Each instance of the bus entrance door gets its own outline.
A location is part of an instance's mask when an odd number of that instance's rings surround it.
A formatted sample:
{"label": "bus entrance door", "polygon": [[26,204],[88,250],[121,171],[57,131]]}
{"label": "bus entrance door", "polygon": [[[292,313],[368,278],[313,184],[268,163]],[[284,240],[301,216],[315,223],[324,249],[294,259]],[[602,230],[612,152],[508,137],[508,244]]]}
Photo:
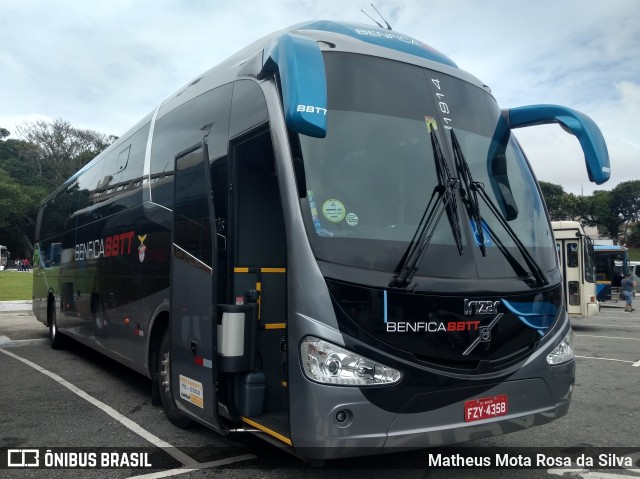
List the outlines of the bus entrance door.
{"label": "bus entrance door", "polygon": [[576,315],[581,316],[583,312],[581,288],[582,281],[581,274],[582,269],[581,264],[582,261],[580,245],[577,240],[561,240],[557,242],[558,248],[564,268],[563,274],[564,282],[565,295],[567,306],[567,313],[570,315]]}
{"label": "bus entrance door", "polygon": [[180,411],[219,431],[224,430],[218,411],[216,386],[218,370],[218,363],[216,358],[217,324],[217,272],[216,236],[212,219],[214,215],[211,191],[207,144],[203,142],[184,151],[176,156],[175,163],[171,274],[171,322],[170,375],[171,392]]}

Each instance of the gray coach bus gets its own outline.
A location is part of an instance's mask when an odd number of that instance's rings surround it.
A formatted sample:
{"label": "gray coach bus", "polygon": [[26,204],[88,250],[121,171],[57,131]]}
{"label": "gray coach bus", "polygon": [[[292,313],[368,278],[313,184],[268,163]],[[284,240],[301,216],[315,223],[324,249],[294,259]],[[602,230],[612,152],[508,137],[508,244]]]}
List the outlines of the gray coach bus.
{"label": "gray coach bus", "polygon": [[153,402],[161,403],[170,421],[182,427],[194,420],[222,433],[247,427],[307,458],[319,460],[446,444],[511,432],[552,421],[568,412],[575,368],[561,276],[552,231],[536,179],[511,129],[557,122],[576,136],[584,151],[589,178],[599,185],[610,177],[606,146],[598,127],[583,113],[550,104],[500,110],[488,87],[430,46],[394,31],[344,23],[317,21],[291,27],[258,41],[187,84],[55,191],[43,204],[37,226],[38,259],[34,279],[34,312],[49,328],[54,349],[71,337],[151,378]]}

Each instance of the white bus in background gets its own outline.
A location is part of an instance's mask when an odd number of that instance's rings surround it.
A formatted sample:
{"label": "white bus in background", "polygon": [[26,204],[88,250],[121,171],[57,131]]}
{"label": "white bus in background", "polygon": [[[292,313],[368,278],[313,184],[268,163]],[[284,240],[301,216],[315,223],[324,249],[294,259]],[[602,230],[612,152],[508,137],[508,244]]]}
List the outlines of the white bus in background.
{"label": "white bus in background", "polygon": [[582,226],[578,221],[553,221],[552,226],[561,267],[567,312],[570,317],[585,317],[597,314],[600,308],[596,296],[596,271],[594,257],[593,241],[586,235]]}
{"label": "white bus in background", "polygon": [[631,274],[632,278],[635,282],[636,284],[635,289],[636,293],[640,293],[640,261],[630,261],[629,264],[629,270]]}
{"label": "white bus in background", "polygon": [[0,245],[0,271],[6,270],[8,258],[8,254],[6,246]]}

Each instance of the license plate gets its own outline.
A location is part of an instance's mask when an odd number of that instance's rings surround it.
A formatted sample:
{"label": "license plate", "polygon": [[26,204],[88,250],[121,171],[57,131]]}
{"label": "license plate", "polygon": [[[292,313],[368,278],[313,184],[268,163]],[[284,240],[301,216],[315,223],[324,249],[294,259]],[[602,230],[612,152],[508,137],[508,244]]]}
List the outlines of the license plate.
{"label": "license plate", "polygon": [[508,395],[500,395],[466,401],[464,404],[464,416],[465,422],[471,422],[499,416],[506,415],[508,411]]}

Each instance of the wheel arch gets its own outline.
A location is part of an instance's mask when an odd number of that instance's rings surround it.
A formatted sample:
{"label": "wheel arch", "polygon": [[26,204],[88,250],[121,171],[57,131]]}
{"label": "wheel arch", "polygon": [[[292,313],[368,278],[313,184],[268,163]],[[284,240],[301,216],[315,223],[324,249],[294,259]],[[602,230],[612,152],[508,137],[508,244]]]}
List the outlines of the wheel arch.
{"label": "wheel arch", "polygon": [[56,299],[54,290],[50,287],[47,294],[47,298],[46,321],[46,326],[49,327],[51,326],[51,314],[52,308],[55,308],[56,303]]}
{"label": "wheel arch", "polygon": [[165,301],[158,306],[152,315],[149,325],[149,338],[147,348],[147,372],[149,377],[152,378],[157,371],[157,352],[159,349],[163,334],[169,324],[170,318],[170,311],[168,301]]}

